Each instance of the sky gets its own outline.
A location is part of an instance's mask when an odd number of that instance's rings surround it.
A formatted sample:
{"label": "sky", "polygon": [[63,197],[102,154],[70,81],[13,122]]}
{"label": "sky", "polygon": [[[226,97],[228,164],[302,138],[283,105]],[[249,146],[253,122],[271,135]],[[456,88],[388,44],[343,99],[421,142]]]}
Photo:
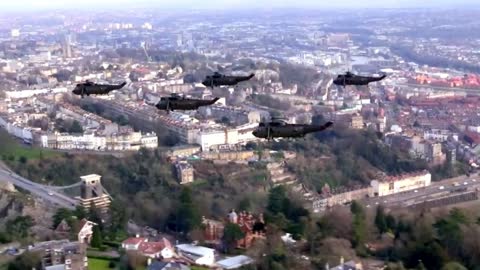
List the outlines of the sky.
{"label": "sky", "polygon": [[310,8],[332,8],[341,7],[364,8],[400,8],[423,7],[453,7],[468,8],[474,6],[480,6],[480,0],[337,0],[333,1],[315,0],[209,0],[12,0],[0,0],[0,10],[10,10],[14,11],[25,10],[65,9],[74,9],[79,7],[93,9],[97,9],[112,6],[118,7],[153,6],[166,9],[220,9],[243,8],[278,8],[287,7]]}

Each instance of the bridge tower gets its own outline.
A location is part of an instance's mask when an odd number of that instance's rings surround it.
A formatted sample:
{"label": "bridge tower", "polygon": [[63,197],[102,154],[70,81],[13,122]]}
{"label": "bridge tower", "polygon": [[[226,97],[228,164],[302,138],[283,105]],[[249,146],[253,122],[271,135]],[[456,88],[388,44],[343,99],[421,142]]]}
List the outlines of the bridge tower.
{"label": "bridge tower", "polygon": [[80,204],[84,209],[88,210],[93,203],[97,209],[99,209],[103,212],[108,211],[109,206],[111,202],[111,196],[106,192],[101,184],[101,176],[96,174],[91,174],[89,175],[81,176],[81,196],[76,198],[79,200]]}

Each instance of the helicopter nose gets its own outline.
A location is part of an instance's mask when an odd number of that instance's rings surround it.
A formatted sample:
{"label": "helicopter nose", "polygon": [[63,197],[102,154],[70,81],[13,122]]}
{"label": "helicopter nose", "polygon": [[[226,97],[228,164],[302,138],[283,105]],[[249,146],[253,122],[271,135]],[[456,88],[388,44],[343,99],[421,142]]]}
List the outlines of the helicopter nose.
{"label": "helicopter nose", "polygon": [[255,130],[251,133],[256,137],[258,137],[259,133],[258,130]]}
{"label": "helicopter nose", "polygon": [[207,84],[209,83],[205,80],[201,83],[205,86],[209,85]]}
{"label": "helicopter nose", "polygon": [[74,94],[79,94],[79,90],[80,89],[76,88],[71,92]]}

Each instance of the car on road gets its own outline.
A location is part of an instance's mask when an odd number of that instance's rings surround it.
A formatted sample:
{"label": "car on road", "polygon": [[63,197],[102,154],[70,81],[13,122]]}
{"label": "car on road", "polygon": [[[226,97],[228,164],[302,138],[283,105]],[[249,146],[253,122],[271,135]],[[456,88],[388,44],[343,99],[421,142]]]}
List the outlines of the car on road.
{"label": "car on road", "polygon": [[468,182],[464,182],[463,185],[468,185]]}
{"label": "car on road", "polygon": [[53,196],[53,192],[49,191],[48,194],[48,195]]}
{"label": "car on road", "polygon": [[439,190],[443,190],[444,188],[444,186],[440,186],[439,189]]}
{"label": "car on road", "polygon": [[476,182],[477,180],[476,179],[472,179],[472,182]]}
{"label": "car on road", "polygon": [[458,182],[454,182],[453,185],[454,186],[456,187],[460,185]]}
{"label": "car on road", "polygon": [[414,190],[414,193],[417,193],[418,191],[419,190]]}

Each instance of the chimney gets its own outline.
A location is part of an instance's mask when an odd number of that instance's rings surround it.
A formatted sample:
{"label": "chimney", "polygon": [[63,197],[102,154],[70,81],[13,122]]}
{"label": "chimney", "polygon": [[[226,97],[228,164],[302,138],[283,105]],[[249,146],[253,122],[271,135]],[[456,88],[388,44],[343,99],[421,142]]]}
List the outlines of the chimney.
{"label": "chimney", "polygon": [[140,236],[138,233],[134,236],[137,238],[141,237]]}
{"label": "chimney", "polygon": [[152,259],[149,257],[147,260],[147,264],[148,266],[152,263]]}
{"label": "chimney", "polygon": [[344,258],[345,257],[341,256],[340,261],[340,265],[343,266],[344,264]]}
{"label": "chimney", "polygon": [[325,270],[330,270],[330,268],[328,262],[325,264]]}

